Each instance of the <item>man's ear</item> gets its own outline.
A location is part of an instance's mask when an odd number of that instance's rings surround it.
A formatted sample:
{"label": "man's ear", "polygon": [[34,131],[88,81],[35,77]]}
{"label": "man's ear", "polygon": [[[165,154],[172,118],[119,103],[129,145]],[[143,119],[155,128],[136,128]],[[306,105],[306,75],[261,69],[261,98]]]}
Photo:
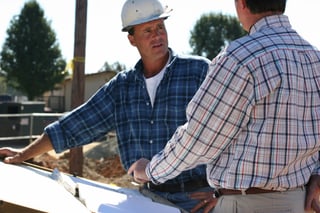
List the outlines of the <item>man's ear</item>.
{"label": "man's ear", "polygon": [[245,9],[246,7],[246,0],[237,0],[241,9]]}
{"label": "man's ear", "polygon": [[135,39],[133,35],[128,34],[128,36],[127,36],[129,41],[132,46],[136,46],[136,44]]}

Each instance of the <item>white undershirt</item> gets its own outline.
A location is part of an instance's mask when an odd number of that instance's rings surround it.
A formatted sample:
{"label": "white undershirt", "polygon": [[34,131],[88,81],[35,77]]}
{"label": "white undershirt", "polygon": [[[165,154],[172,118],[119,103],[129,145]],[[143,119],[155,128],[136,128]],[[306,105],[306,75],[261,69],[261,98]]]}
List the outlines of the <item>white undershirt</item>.
{"label": "white undershirt", "polygon": [[158,74],[154,76],[149,78],[145,78],[145,82],[146,82],[147,89],[150,99],[152,106],[154,105],[154,101],[157,89],[157,88],[159,85],[162,79],[165,71],[166,65]]}
{"label": "white undershirt", "polygon": [[149,78],[145,78],[145,82],[147,87],[147,89],[150,99],[152,106],[153,107],[156,94],[157,89],[163,77],[167,66],[170,61],[171,57],[171,53],[169,50],[169,55],[168,60],[166,64],[163,68],[158,74],[154,76]]}

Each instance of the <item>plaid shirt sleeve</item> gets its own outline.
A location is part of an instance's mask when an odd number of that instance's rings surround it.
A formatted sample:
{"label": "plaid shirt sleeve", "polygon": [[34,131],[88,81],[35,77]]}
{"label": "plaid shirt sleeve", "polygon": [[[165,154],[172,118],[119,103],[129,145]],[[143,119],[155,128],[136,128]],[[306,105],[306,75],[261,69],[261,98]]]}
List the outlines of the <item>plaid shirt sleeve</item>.
{"label": "plaid shirt sleeve", "polygon": [[[253,92],[251,79],[248,72],[230,72],[229,67],[237,66],[225,57],[217,64],[211,64],[208,75],[201,87],[189,104],[187,109],[188,121],[185,125],[179,127],[167,145],[164,151],[154,158],[147,172],[154,182],[159,183],[163,182],[179,174],[181,170],[186,170],[194,167],[199,164],[204,164],[217,158],[226,150],[237,136],[240,130],[246,123],[252,107]],[[157,165],[161,162],[161,167]]]}

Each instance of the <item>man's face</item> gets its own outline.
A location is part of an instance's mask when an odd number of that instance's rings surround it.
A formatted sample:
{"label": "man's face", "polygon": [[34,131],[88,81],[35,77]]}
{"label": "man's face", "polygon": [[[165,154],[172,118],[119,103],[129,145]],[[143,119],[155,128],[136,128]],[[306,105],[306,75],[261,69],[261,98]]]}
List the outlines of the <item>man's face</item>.
{"label": "man's face", "polygon": [[238,19],[244,30],[248,31],[248,29],[247,29],[245,24],[247,24],[244,21],[244,12],[246,9],[245,4],[245,0],[235,0],[235,6],[237,14]]}
{"label": "man's face", "polygon": [[151,57],[161,57],[166,54],[167,54],[168,48],[168,42],[167,33],[164,22],[164,19],[161,19],[157,20],[141,24],[134,26],[134,34],[132,35],[128,35],[129,40],[132,45],[138,48],[139,53],[140,53],[142,58]]}
{"label": "man's face", "polygon": [[[236,9],[237,15],[239,20],[241,18],[239,17],[239,7],[240,7],[239,2],[238,0],[235,0],[235,9]],[[240,21],[240,20],[239,21]]]}

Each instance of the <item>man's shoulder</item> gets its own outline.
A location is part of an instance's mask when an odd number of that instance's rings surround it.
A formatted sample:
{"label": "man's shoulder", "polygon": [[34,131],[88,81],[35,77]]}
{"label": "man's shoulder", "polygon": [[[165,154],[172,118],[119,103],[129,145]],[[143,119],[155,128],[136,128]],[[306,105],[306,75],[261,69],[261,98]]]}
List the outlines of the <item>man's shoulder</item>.
{"label": "man's shoulder", "polygon": [[203,78],[207,75],[207,71],[211,62],[210,60],[206,58],[201,56],[191,55],[182,54],[180,55],[175,55],[168,67],[169,69],[167,70],[174,70],[175,75],[187,76],[185,75],[192,76],[196,77],[195,76]]}
{"label": "man's shoulder", "polygon": [[127,83],[136,79],[139,78],[137,74],[138,71],[137,70],[133,68],[128,68],[130,69],[126,69],[119,72],[109,81],[109,84],[116,84],[123,83]]}
{"label": "man's shoulder", "polygon": [[211,61],[207,58],[203,56],[191,54],[179,53],[176,52],[170,48],[169,49],[170,53],[171,52],[172,59],[171,57],[171,63],[179,62],[188,63],[186,62],[195,63],[209,64]]}
{"label": "man's shoulder", "polygon": [[197,55],[185,54],[177,54],[175,57],[179,60],[194,62],[203,63],[209,64],[210,62],[211,61],[207,58],[202,56]]}

